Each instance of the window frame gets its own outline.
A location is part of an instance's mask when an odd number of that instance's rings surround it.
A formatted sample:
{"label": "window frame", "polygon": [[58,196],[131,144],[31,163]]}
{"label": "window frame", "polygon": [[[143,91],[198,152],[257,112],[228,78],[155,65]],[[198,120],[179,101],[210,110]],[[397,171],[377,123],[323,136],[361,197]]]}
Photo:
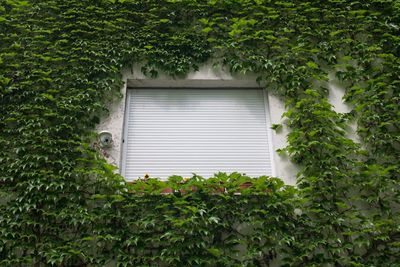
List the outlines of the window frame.
{"label": "window frame", "polygon": [[266,89],[243,80],[237,82],[219,80],[213,81],[206,81],[202,80],[197,82],[192,80],[176,82],[174,86],[174,81],[165,82],[156,80],[150,80],[150,84],[142,81],[136,81],[136,85],[128,84],[126,90],[124,113],[122,132],[122,143],[120,157],[120,167],[119,165],[120,174],[128,181],[137,180],[135,179],[128,179],[125,177],[126,169],[126,157],[127,143],[128,127],[130,104],[130,92],[134,89],[210,89],[208,90],[217,89],[258,89],[263,91],[263,95],[266,130],[267,135],[266,136],[268,143],[268,151],[271,167],[271,176],[277,176],[274,155],[274,147],[272,133],[271,109],[269,103],[268,93]]}

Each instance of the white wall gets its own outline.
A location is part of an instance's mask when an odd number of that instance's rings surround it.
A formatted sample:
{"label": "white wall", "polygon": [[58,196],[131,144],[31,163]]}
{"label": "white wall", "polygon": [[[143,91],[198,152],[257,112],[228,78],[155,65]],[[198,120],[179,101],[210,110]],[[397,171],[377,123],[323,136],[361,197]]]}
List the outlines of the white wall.
{"label": "white wall", "polygon": [[[345,93],[345,87],[344,89],[339,80],[335,77],[334,73],[330,72],[328,77],[329,79],[328,87],[329,91],[329,96],[328,100],[333,107],[334,111],[338,113],[347,113],[351,112],[352,108],[349,104],[344,103],[342,99]],[[360,143],[360,139],[356,132],[357,126],[356,119],[347,125],[348,126],[346,130],[347,134],[347,138],[353,139],[352,140],[357,143]]]}
{"label": "white wall", "polygon": [[[175,79],[162,75],[155,79],[148,78],[143,75],[139,66],[135,66],[131,69],[123,70],[124,85],[121,89],[124,98],[109,105],[110,116],[102,119],[101,123],[97,126],[97,131],[109,131],[113,137],[113,143],[112,147],[104,150],[108,162],[118,167],[121,167],[121,158],[123,133],[126,89],[129,87],[211,87],[260,87],[255,81],[257,76],[250,75],[232,76],[229,71],[222,68],[215,68],[210,64],[206,64],[201,67],[199,71],[190,73],[185,79]],[[287,145],[286,138],[289,130],[284,126],[279,132],[271,131],[273,147],[273,159],[275,167],[275,176],[281,178],[288,184],[294,185],[296,181],[296,176],[298,169],[287,157],[280,155],[274,151]],[[342,97],[344,92],[331,75],[330,90],[330,101],[337,112],[350,112],[349,108],[342,103]],[[270,110],[271,124],[283,124],[282,115],[285,111],[283,102],[277,97],[270,93],[268,95],[268,102]],[[349,131],[349,136],[354,138],[354,129]]]}

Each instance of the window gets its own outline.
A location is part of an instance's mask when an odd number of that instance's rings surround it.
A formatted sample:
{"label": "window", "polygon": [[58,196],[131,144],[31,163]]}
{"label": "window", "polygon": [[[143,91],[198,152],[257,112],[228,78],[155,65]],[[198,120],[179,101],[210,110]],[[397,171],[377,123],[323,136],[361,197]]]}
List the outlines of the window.
{"label": "window", "polygon": [[127,180],[137,179],[147,173],[152,177],[158,177],[164,179],[173,174],[190,177],[195,173],[204,177],[209,177],[219,171],[231,173],[235,171],[252,176],[273,175],[273,168],[271,156],[272,148],[270,140],[270,121],[265,90],[260,89],[226,88],[145,88],[141,89],[128,89],[124,131],[124,143],[122,155],[122,173]]}

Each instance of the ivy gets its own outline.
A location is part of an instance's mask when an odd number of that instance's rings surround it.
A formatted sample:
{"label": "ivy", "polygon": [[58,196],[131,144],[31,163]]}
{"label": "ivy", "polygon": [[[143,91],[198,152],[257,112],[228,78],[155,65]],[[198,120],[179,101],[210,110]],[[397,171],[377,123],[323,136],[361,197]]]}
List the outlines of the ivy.
{"label": "ivy", "polygon": [[[2,266],[185,266],[265,266],[278,256],[283,266],[398,266],[400,252],[399,116],[400,84],[400,6],[396,0],[380,1],[331,0],[327,1],[213,0],[116,1],[0,0],[0,178],[0,261]],[[195,176],[189,179],[173,176],[165,183],[152,178],[129,184],[104,160],[93,142],[93,129],[101,116],[107,115],[107,103],[120,97],[121,69],[140,63],[146,75],[155,77],[160,72],[180,78],[211,58],[217,64],[226,65],[232,73],[256,73],[258,82],[285,102],[287,125],[290,129],[287,148],[281,150],[300,166],[297,188],[284,185],[279,179],[267,177],[251,178],[241,174],[217,174],[208,180]],[[335,112],[328,100],[329,74],[334,74],[346,90],[344,101],[354,109],[345,115]],[[346,131],[349,121],[356,121],[360,145],[347,137]],[[282,125],[273,125],[278,131]]]}

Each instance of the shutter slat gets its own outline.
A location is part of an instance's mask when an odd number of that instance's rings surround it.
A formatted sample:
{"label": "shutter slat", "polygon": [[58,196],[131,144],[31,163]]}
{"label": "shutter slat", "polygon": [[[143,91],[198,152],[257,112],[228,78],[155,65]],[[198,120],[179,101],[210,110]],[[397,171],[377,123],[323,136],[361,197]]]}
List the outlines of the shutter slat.
{"label": "shutter slat", "polygon": [[172,175],[181,175],[189,178],[194,173],[208,178],[218,171],[231,173],[235,171],[252,176],[271,175],[272,171],[268,135],[269,121],[266,113],[263,93],[261,89],[130,89],[128,95],[128,106],[126,124],[123,173],[128,180],[137,179],[147,173],[153,177],[166,178]]}

